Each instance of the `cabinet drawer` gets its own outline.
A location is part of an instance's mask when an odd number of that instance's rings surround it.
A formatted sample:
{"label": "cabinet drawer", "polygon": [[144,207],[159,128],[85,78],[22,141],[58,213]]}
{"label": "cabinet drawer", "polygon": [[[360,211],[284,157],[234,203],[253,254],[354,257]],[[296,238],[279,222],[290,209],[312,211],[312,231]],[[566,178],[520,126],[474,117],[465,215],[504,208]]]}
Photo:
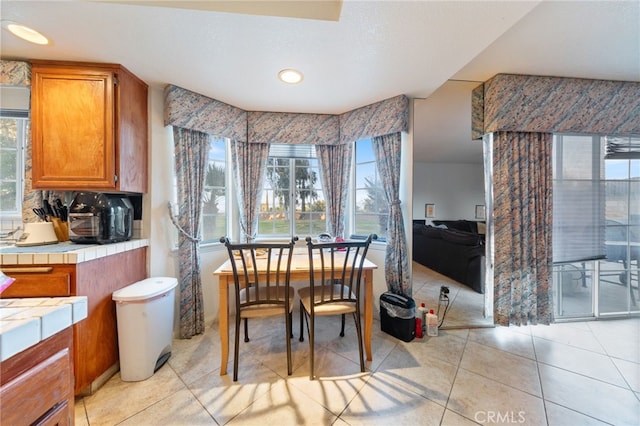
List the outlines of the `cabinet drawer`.
{"label": "cabinet drawer", "polygon": [[[58,412],[56,406],[66,401],[71,397],[71,363],[70,352],[68,348],[53,355],[4,385],[0,389],[0,397],[2,406],[0,423],[8,425],[31,424],[45,414],[54,415]],[[45,422],[50,420],[49,415],[42,418]]]}
{"label": "cabinet drawer", "polygon": [[72,295],[72,269],[49,266],[10,267],[2,267],[2,272],[11,277],[16,281],[1,293],[0,298],[37,297],[62,297]]}
{"label": "cabinet drawer", "polygon": [[63,401],[50,410],[42,417],[36,421],[33,425],[36,426],[64,426],[72,424],[71,420],[71,416],[76,415],[70,411],[69,405],[67,401]]}

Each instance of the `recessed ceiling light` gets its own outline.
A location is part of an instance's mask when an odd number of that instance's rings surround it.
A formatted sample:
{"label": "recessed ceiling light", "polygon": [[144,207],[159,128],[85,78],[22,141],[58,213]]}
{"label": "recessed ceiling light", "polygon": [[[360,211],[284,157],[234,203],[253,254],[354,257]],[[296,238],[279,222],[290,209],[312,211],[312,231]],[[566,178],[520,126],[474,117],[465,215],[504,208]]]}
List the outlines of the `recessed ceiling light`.
{"label": "recessed ceiling light", "polygon": [[3,26],[9,31],[16,36],[20,38],[29,42],[41,45],[45,45],[49,44],[49,40],[39,32],[31,28],[15,22],[7,21],[3,21]]}
{"label": "recessed ceiling light", "polygon": [[303,74],[299,71],[292,69],[282,69],[278,74],[278,78],[282,81],[289,84],[295,84],[300,83],[303,79]]}

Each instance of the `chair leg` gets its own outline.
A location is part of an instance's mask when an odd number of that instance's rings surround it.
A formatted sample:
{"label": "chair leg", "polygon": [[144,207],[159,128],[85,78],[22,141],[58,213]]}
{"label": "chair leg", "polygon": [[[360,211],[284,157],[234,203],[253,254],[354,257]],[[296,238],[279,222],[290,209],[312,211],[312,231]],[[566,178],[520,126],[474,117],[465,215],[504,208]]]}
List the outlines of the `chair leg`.
{"label": "chair leg", "polygon": [[239,343],[240,323],[241,321],[239,313],[236,316],[235,326],[234,349],[234,364],[233,381],[236,382],[238,375],[239,351]]}
{"label": "chair leg", "polygon": [[308,320],[310,324],[309,327],[309,334],[310,356],[310,380],[314,380],[315,376],[314,371],[314,348],[315,320],[314,315],[309,314]]}
{"label": "chair leg", "polygon": [[291,338],[293,337],[292,328],[292,315],[290,311],[288,314],[285,314],[285,319],[286,327],[285,325],[287,339],[286,337],[287,361],[287,374],[292,376],[292,361]]}
{"label": "chair leg", "polygon": [[288,316],[290,324],[289,331],[290,331],[289,336],[290,340],[291,339],[294,337],[292,329],[292,312],[289,312]]}
{"label": "chair leg", "polygon": [[248,336],[248,320],[246,317],[244,320],[244,342],[249,342],[250,340]]}
{"label": "chair leg", "polygon": [[365,373],[365,366],[363,350],[362,327],[359,312],[354,312],[353,314],[356,327],[358,342],[359,353],[360,363],[361,372]]}
{"label": "chair leg", "polygon": [[303,333],[304,329],[304,307],[301,301],[300,304],[300,332],[299,341],[302,342],[304,341],[304,337]]}
{"label": "chair leg", "polygon": [[344,337],[345,321],[345,314],[342,314],[341,317],[341,328],[340,337]]}

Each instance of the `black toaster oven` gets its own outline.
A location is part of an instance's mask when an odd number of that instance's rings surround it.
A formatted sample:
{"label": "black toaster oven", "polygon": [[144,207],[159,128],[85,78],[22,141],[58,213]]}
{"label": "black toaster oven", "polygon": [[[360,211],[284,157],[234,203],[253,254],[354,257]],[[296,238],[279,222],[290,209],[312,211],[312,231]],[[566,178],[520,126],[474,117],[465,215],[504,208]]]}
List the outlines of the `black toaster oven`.
{"label": "black toaster oven", "polygon": [[105,244],[126,241],[131,238],[133,225],[133,205],[127,196],[122,194],[116,194],[89,192],[81,192],[76,194],[69,208],[69,238],[71,242],[89,244]]}

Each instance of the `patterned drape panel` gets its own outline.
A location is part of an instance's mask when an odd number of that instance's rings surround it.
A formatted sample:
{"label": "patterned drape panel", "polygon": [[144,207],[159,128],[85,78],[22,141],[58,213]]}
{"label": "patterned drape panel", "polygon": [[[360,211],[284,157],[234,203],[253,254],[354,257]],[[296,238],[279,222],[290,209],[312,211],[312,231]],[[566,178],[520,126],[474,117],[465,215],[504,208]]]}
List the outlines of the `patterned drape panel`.
{"label": "patterned drape panel", "polygon": [[316,152],[319,163],[320,173],[325,194],[327,218],[327,230],[333,237],[344,237],[345,220],[345,211],[348,189],[348,184],[351,168],[351,161],[353,149],[353,144],[331,145],[316,145]]}
{"label": "patterned drape panel", "polygon": [[210,135],[196,131],[174,127],[175,166],[178,188],[177,200],[178,204],[178,217],[171,215],[174,224],[179,229],[178,244],[179,258],[180,338],[189,338],[204,331],[204,312],[202,290],[200,262],[200,221],[203,202],[203,190],[207,166],[207,158],[210,145]]}
{"label": "patterned drape panel", "polygon": [[385,263],[385,273],[387,286],[391,291],[411,296],[412,290],[408,258],[409,257],[399,195],[399,185],[401,161],[401,133],[394,133],[388,135],[376,137],[372,139],[376,161],[386,199],[389,204],[389,209]]}
{"label": "patterned drape panel", "polygon": [[261,197],[261,191],[269,150],[269,144],[265,143],[251,143],[236,141],[231,141],[232,164],[238,186],[237,194],[240,213],[240,227],[243,235],[242,240],[249,242],[255,239],[258,225],[258,219]]}
{"label": "patterned drape panel", "polygon": [[493,208],[495,253],[494,272],[494,322],[501,325],[549,324],[552,320],[551,297],[552,245],[552,169],[551,165],[552,133],[540,133],[496,132],[493,139],[494,199]]}

